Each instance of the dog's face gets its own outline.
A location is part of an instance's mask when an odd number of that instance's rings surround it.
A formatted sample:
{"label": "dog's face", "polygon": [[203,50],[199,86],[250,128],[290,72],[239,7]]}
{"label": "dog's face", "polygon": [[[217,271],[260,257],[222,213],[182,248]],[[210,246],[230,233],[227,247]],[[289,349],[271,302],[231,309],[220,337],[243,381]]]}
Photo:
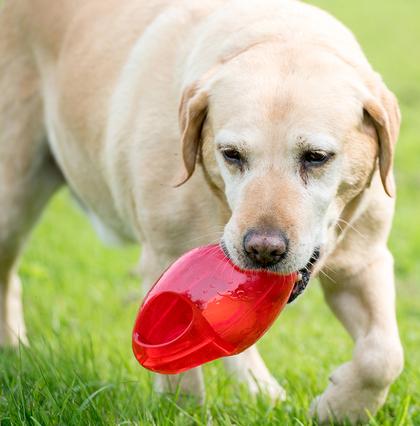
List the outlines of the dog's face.
{"label": "dog's face", "polygon": [[371,177],[380,151],[381,169],[384,184],[389,185],[388,177],[392,152],[390,144],[383,140],[378,145],[377,132],[384,123],[377,123],[383,119],[389,121],[380,104],[372,96],[364,103],[364,87],[355,70],[331,55],[319,53],[294,59],[292,53],[280,60],[281,55],[256,49],[224,65],[218,76],[205,89],[194,88],[194,94],[188,97],[192,109],[184,119],[184,158],[188,174],[192,173],[187,163],[197,157],[200,142],[187,140],[192,137],[201,139],[201,154],[204,170],[213,186],[224,194],[232,214],[224,230],[223,245],[230,258],[241,267],[249,269],[269,269],[284,273],[308,268],[316,261],[326,242],[331,228],[335,226],[345,205],[365,188]]}

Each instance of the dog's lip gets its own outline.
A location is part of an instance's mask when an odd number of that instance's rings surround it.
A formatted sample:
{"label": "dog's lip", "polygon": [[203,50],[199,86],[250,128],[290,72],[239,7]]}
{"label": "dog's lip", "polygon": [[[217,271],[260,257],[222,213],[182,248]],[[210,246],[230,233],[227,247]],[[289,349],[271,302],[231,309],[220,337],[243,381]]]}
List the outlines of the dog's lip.
{"label": "dog's lip", "polygon": [[299,273],[306,271],[310,273],[312,273],[314,269],[317,262],[319,261],[320,257],[320,249],[318,248],[316,248],[313,252],[306,266],[303,268],[299,270]]}
{"label": "dog's lip", "polygon": [[306,288],[308,284],[316,263],[319,261],[320,255],[320,249],[316,248],[306,266],[298,271],[298,278],[295,284],[287,303],[293,302]]}

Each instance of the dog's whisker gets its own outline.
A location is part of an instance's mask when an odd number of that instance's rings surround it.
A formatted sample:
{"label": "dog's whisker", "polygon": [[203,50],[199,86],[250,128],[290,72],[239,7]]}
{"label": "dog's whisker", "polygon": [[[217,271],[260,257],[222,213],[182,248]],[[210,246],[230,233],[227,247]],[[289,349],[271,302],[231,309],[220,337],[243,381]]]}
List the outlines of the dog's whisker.
{"label": "dog's whisker", "polygon": [[342,223],[350,228],[360,235],[363,239],[367,240],[367,236],[365,235],[352,224],[345,220],[340,218],[337,219],[337,224],[344,233],[344,230],[340,227],[339,222],[343,222]]}
{"label": "dog's whisker", "polygon": [[337,282],[330,276],[324,271],[322,270],[320,270],[320,274],[323,274],[324,275],[331,281],[335,284],[337,284]]}
{"label": "dog's whisker", "polygon": [[323,265],[322,268],[323,269],[325,268],[329,271],[334,274],[336,273],[336,270],[333,268],[329,266],[325,265]]}
{"label": "dog's whisker", "polygon": [[344,228],[341,226],[339,222],[336,223],[336,224],[340,230],[342,234],[344,232]]}

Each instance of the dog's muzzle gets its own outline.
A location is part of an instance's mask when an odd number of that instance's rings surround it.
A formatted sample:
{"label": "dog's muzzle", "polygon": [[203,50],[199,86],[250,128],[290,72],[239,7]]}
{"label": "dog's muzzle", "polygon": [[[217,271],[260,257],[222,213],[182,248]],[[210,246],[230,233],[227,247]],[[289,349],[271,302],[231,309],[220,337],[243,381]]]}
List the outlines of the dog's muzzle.
{"label": "dog's muzzle", "polygon": [[[320,249],[318,248],[314,250],[314,251],[306,266],[298,271],[298,279],[295,284],[287,303],[293,302],[299,295],[303,293],[309,282],[316,263],[317,263],[320,257]],[[223,240],[223,238],[220,243],[222,249],[228,259],[230,259],[229,253]]]}

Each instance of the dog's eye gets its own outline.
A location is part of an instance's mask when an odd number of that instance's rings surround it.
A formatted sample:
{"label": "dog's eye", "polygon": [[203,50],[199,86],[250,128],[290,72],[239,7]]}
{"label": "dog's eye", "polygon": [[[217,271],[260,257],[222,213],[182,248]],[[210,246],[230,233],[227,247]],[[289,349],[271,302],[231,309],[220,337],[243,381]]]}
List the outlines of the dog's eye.
{"label": "dog's eye", "polygon": [[322,165],[326,163],[333,155],[332,153],[328,153],[323,151],[306,151],[302,156],[301,160],[304,165],[308,167],[317,167]]}
{"label": "dog's eye", "polygon": [[235,149],[229,148],[230,149],[226,149],[222,150],[222,154],[225,160],[230,163],[235,164],[241,165],[243,163],[243,159],[241,153]]}

